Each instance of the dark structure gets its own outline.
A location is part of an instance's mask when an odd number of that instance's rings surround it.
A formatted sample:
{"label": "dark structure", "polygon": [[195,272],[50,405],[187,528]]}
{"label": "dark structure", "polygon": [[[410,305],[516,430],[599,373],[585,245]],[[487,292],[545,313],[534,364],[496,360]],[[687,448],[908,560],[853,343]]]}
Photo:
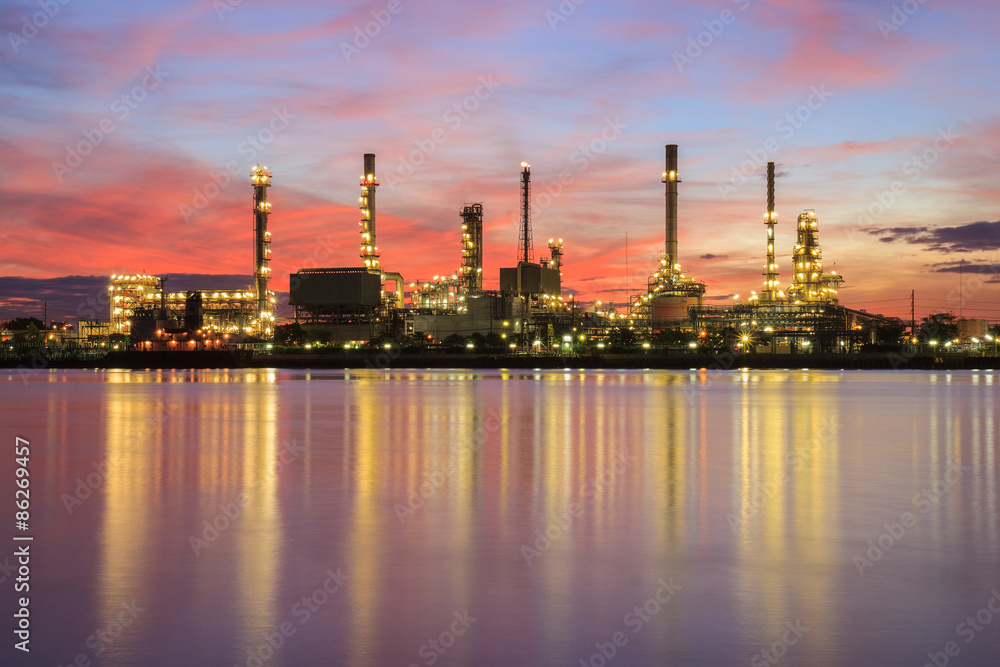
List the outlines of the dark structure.
{"label": "dark structure", "polygon": [[184,323],[184,328],[190,332],[201,330],[203,327],[204,317],[202,293],[199,291],[189,291],[185,300]]}

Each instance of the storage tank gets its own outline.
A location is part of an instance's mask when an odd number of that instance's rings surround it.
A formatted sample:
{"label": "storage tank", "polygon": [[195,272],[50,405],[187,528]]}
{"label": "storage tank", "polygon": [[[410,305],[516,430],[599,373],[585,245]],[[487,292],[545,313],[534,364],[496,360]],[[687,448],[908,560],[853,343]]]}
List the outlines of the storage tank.
{"label": "storage tank", "polygon": [[659,295],[654,297],[651,302],[651,316],[654,323],[667,323],[682,322],[688,320],[689,314],[688,310],[690,306],[697,305],[697,300],[685,295]]}
{"label": "storage tank", "polygon": [[986,334],[989,333],[989,329],[987,320],[979,319],[960,319],[957,321],[958,329],[958,336],[961,341],[965,342],[972,338],[984,339]]}

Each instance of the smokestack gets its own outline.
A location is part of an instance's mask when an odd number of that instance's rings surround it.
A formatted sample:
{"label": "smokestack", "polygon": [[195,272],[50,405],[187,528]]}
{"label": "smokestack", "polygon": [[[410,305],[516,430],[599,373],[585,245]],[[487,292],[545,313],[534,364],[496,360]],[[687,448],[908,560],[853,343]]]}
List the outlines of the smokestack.
{"label": "smokestack", "polygon": [[381,273],[378,248],[376,243],[375,214],[375,194],[378,183],[375,173],[375,154],[364,154],[364,172],[361,177],[360,184],[362,188],[359,207],[362,213],[362,217],[360,222],[362,239],[360,256],[364,261],[365,267],[369,273]]}
{"label": "smokestack", "polygon": [[766,264],[764,268],[764,274],[766,278],[761,298],[762,302],[772,302],[781,298],[778,277],[779,273],[775,258],[774,247],[774,227],[776,222],[774,172],[775,162],[767,162],[767,208],[766,219],[767,231]]}
{"label": "smokestack", "polygon": [[518,261],[527,263],[533,260],[532,240],[530,222],[530,165],[525,162],[521,162],[522,172],[521,178],[522,188],[521,217],[521,228],[519,236]]}
{"label": "smokestack", "polygon": [[767,209],[769,213],[773,213],[775,209],[775,198],[774,175],[775,162],[767,162]]}
{"label": "smokestack", "polygon": [[679,181],[678,170],[678,146],[674,144],[665,145],[665,169],[662,180],[666,185],[666,253],[670,272],[673,273],[678,262],[677,232],[678,226],[677,201],[677,185]]}

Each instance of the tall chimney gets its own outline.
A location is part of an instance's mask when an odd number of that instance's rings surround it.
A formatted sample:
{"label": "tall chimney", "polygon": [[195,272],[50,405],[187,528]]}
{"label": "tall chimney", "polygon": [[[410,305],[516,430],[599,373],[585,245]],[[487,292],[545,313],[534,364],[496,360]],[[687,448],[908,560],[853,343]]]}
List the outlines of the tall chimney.
{"label": "tall chimney", "polygon": [[779,294],[780,290],[778,277],[779,273],[775,258],[774,247],[774,234],[776,221],[774,172],[775,162],[767,162],[767,208],[766,217],[767,233],[766,264],[764,268],[765,282],[761,301],[772,302],[780,298]]}
{"label": "tall chimney", "polygon": [[530,221],[530,166],[527,162],[522,162],[521,187],[521,226],[519,236],[518,261],[527,263],[533,261],[532,239]]}
{"label": "tall chimney", "polygon": [[674,144],[665,145],[665,169],[662,180],[666,185],[666,252],[669,272],[673,273],[678,262],[677,232],[678,226],[677,199],[678,195],[677,185],[679,181],[678,170],[678,146]]}
{"label": "tall chimney", "polygon": [[375,174],[375,154],[364,154],[364,172],[361,177],[360,184],[362,188],[359,207],[362,214],[360,223],[362,240],[360,256],[364,261],[365,267],[369,273],[381,273],[378,248],[376,243],[375,216],[375,197],[376,189],[379,184]]}

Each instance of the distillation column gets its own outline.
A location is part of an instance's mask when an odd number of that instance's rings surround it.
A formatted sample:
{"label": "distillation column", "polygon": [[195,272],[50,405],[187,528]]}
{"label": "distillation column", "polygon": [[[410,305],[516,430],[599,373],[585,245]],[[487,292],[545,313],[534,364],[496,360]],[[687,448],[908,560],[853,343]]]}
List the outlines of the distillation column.
{"label": "distillation column", "polygon": [[518,262],[533,262],[533,255],[530,222],[530,166],[527,162],[522,162],[521,188],[522,192],[521,196],[522,200],[521,205],[521,224],[519,236],[518,257]]}
{"label": "distillation column", "polygon": [[776,218],[775,203],[774,162],[767,162],[767,209],[765,222],[767,230],[766,264],[763,272],[766,278],[760,300],[765,303],[778,301],[783,295],[780,290],[778,277],[779,273],[775,258],[774,246]]}
{"label": "distillation column", "polygon": [[266,168],[258,165],[251,169],[250,179],[254,190],[254,267],[255,329],[257,334],[264,337],[270,337],[273,333],[273,325],[275,317],[275,300],[273,295],[268,289],[271,270],[269,266],[270,254],[270,232],[266,229],[271,206],[267,199],[267,189],[271,184],[271,172]]}
{"label": "distillation column", "polygon": [[548,245],[550,252],[551,259],[550,262],[550,268],[561,271],[563,252],[563,241],[561,238],[557,240],[549,239]]}
{"label": "distillation column", "polygon": [[461,286],[465,295],[479,295],[482,290],[482,246],[483,208],[481,203],[476,203],[465,206],[461,212],[462,222],[462,251]]}
{"label": "distillation column", "polygon": [[822,300],[822,269],[821,250],[818,243],[818,221],[814,210],[809,209],[798,215],[797,232],[797,241],[793,250],[794,281],[788,291],[790,300],[794,303],[804,302],[808,303]]}
{"label": "distillation column", "polygon": [[376,244],[375,211],[375,199],[376,189],[379,184],[375,175],[375,154],[364,154],[364,173],[361,178],[360,184],[362,188],[359,207],[362,213],[360,222],[362,242],[360,255],[368,272],[381,274],[378,248]]}
{"label": "distillation column", "polygon": [[678,146],[674,144],[665,145],[665,169],[662,180],[666,185],[665,191],[666,203],[665,237],[666,241],[666,263],[669,273],[676,271],[679,265],[677,232],[678,228],[678,192],[677,185],[679,181],[678,168]]}

